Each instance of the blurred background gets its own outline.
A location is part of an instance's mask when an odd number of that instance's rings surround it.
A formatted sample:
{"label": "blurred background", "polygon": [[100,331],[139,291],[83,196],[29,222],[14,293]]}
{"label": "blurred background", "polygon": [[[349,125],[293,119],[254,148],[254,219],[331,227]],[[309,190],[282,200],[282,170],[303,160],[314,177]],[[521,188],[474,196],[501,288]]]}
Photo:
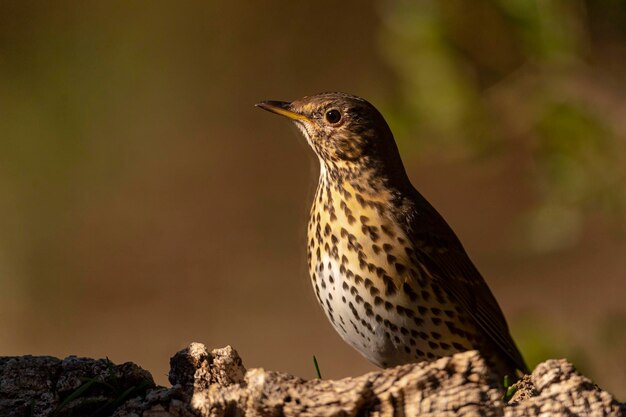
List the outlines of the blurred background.
{"label": "blurred background", "polygon": [[169,357],[193,340],[213,348],[231,344],[241,353],[245,364],[314,378],[312,355],[317,355],[324,378],[344,377],[375,369],[336,336],[314,299],[306,269],[305,228],[318,169],[316,160],[296,130],[285,120],[252,107],[263,98],[288,100],[323,91],[344,91],[366,97],[384,113],[394,131],[412,182],[451,223],[498,299],[521,349],[531,366],[547,358],[566,357],[601,386],[626,398],[626,2],[619,0],[332,1],[298,2],[136,1],[32,2],[1,0],[0,5],[0,355],[45,354],[63,357],[70,354],[137,362],[165,384]]}

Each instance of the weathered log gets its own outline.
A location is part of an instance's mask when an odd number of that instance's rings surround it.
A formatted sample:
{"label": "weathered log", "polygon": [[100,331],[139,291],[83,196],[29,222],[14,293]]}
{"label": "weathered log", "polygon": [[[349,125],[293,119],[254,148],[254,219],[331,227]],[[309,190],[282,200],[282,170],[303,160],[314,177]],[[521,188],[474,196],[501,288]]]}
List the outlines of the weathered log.
{"label": "weathered log", "polygon": [[110,415],[126,400],[145,394],[147,390],[156,388],[151,374],[132,363],[116,365],[105,359],[95,360],[70,356],[62,360],[48,356],[21,356],[17,357],[0,357],[0,417],[33,417],[37,416],[92,415],[96,412],[100,415]]}
{"label": "weathered log", "polygon": [[517,383],[518,389],[509,404],[503,403],[501,387],[476,351],[466,352],[427,363],[411,364],[341,380],[305,380],[287,374],[257,369],[246,370],[236,351],[230,347],[208,351],[203,344],[192,343],[189,347],[179,352],[171,359],[170,388],[154,386],[150,374],[133,364],[114,365],[107,361],[71,357],[61,360],[49,357],[0,357],[0,416],[111,415],[118,417],[142,416],[177,417],[208,416],[508,416],[622,416],[626,410],[625,406],[580,374],[566,360],[549,360],[537,366],[533,373]]}

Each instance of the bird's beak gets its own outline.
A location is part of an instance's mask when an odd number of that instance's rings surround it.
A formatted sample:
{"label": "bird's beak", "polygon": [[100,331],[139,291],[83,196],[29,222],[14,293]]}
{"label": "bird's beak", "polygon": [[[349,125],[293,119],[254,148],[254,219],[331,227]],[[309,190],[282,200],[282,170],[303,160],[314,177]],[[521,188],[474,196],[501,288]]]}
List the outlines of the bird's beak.
{"label": "bird's beak", "polygon": [[292,111],[291,103],[287,102],[277,101],[264,101],[259,103],[255,104],[255,106],[274,113],[287,117],[293,120],[301,120],[308,121],[309,119],[305,116],[299,113]]}

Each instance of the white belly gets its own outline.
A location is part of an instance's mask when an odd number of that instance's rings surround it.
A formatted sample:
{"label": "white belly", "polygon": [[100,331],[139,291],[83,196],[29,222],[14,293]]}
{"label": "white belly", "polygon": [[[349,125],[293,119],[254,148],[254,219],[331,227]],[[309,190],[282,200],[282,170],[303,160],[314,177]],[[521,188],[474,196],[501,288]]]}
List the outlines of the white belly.
{"label": "white belly", "polygon": [[354,279],[347,279],[340,269],[340,263],[328,256],[323,256],[321,260],[317,262],[316,271],[316,276],[313,280],[314,289],[318,295],[318,299],[332,325],[344,340],[372,362],[382,367],[390,365],[390,358],[397,356],[398,351],[395,345],[385,334],[385,329],[382,323],[378,323],[373,314],[368,315],[363,298],[367,299],[366,294],[359,294],[354,283]]}

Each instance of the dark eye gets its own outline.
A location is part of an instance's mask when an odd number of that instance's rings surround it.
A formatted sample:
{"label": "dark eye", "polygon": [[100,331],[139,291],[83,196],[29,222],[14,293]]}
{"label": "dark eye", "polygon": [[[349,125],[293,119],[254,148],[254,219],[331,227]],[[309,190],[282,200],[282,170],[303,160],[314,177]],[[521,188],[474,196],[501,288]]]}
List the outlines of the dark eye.
{"label": "dark eye", "polygon": [[326,111],[325,117],[328,122],[332,124],[335,124],[341,121],[341,114],[338,110],[334,109],[333,109]]}

